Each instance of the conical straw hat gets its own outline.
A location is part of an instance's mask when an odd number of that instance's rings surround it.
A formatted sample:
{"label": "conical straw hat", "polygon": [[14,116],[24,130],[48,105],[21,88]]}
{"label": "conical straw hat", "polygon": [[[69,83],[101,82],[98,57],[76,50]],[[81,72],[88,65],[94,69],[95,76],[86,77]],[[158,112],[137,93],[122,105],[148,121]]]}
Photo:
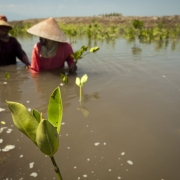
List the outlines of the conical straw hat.
{"label": "conical straw hat", "polygon": [[7,20],[6,16],[2,15],[0,15],[0,26],[6,26],[10,28],[11,30],[12,28],[12,27],[8,22],[7,24]]}
{"label": "conical straw hat", "polygon": [[12,28],[12,26],[10,24],[3,20],[0,20],[0,26],[5,26],[10,28],[11,30]]}
{"label": "conical straw hat", "polygon": [[61,42],[67,42],[66,36],[64,34],[58,25],[56,21],[52,18],[49,18],[45,20],[41,22],[40,22],[37,24],[28,29],[27,32],[29,32],[31,34],[47,39],[56,41]]}

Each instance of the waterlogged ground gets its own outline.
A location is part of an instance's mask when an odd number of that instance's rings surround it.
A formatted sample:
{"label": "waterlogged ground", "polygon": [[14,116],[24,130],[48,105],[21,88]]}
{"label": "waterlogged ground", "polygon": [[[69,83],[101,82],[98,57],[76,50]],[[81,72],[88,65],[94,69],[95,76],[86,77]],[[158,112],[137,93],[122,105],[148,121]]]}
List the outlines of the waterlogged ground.
{"label": "waterlogged ground", "polygon": [[[162,44],[156,43],[146,44],[132,43],[128,42],[124,39],[118,39],[113,42],[98,42],[90,41],[88,42],[84,39],[77,39],[73,45],[73,49],[78,50],[83,45],[91,44],[91,46],[98,45],[101,49],[95,54],[86,56],[78,62],[78,69],[77,74],[69,76],[69,83],[64,86],[60,86],[61,90],[64,109],[63,122],[60,137],[60,146],[55,158],[59,166],[64,180],[114,180],[118,179],[129,180],[179,180],[180,154],[180,54],[180,43],[171,42]],[[42,154],[38,149],[30,140],[17,130],[13,124],[11,116],[5,102],[6,100],[19,102],[24,104],[30,110],[34,108],[42,112],[46,118],[47,108],[49,97],[53,90],[62,83],[59,71],[51,72],[44,72],[34,79],[21,63],[17,63],[19,65],[0,68],[0,179],[13,180],[30,180],[32,179],[43,180],[57,179],[51,163],[50,158]],[[76,76],[80,77],[86,73],[89,78],[83,89],[83,100],[81,105],[79,101],[79,90],[75,83]],[[19,39],[29,57],[31,57],[31,50],[37,39]],[[5,71],[10,74],[10,78],[6,81],[4,78]]]}

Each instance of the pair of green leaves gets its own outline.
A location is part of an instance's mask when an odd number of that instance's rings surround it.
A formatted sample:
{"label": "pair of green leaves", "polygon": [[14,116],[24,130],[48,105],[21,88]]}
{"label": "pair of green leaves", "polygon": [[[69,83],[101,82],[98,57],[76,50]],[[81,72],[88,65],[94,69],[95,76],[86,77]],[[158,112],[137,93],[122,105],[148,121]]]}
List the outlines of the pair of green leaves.
{"label": "pair of green leaves", "polygon": [[7,100],[7,104],[11,112],[13,121],[16,127],[29,138],[35,143],[44,154],[51,156],[53,156],[56,151],[58,150],[59,144],[58,133],[60,132],[62,117],[62,113],[63,109],[62,104],[60,89],[58,86],[53,92],[50,97],[48,107],[48,120],[44,119],[44,118],[41,113],[34,109],[33,108],[32,114],[30,113],[24,105],[16,102],[8,101]]}
{"label": "pair of green leaves", "polygon": [[[71,55],[75,61],[77,63],[79,59],[82,59],[84,52],[85,52],[89,49],[88,48],[87,46],[82,46],[79,50],[75,52]],[[89,53],[93,53],[99,50],[99,48],[100,47],[96,46],[92,48],[90,48]]]}
{"label": "pair of green leaves", "polygon": [[78,77],[76,77],[76,85],[80,87],[84,87],[82,86],[87,82],[88,78],[87,74],[86,74],[82,76],[81,79]]}
{"label": "pair of green leaves", "polygon": [[87,82],[88,78],[87,74],[83,75],[81,78],[77,77],[76,76],[76,81],[75,82],[77,86],[79,86],[80,91],[79,95],[80,93],[80,103],[82,99],[82,89],[83,85]]}

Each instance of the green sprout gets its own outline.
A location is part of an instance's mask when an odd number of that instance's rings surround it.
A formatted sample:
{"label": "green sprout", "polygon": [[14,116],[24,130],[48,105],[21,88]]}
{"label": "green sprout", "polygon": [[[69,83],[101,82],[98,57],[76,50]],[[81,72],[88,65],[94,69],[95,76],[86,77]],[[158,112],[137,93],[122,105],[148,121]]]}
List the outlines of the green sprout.
{"label": "green sprout", "polygon": [[87,74],[86,74],[82,76],[81,79],[78,77],[76,77],[76,81],[75,82],[78,87],[79,85],[80,91],[80,103],[82,99],[82,89],[83,85],[87,82],[88,78]]}
{"label": "green sprout", "polygon": [[18,129],[20,131],[33,141],[33,142],[40,150],[44,154],[49,156],[54,166],[54,169],[57,175],[58,179],[59,180],[63,180],[59,169],[54,158],[54,154],[57,152],[59,145],[59,139],[58,135],[60,132],[62,119],[63,111],[60,89],[58,86],[53,92],[50,97],[48,107],[48,119],[45,119],[40,112],[34,109],[33,109],[32,113],[28,111],[28,109],[22,104],[16,102],[8,101],[7,100],[7,105],[9,108],[11,112],[13,121],[15,125]]}
{"label": "green sprout", "polygon": [[68,76],[66,74],[62,74],[61,72],[61,79],[64,84],[67,84],[68,82]]}
{"label": "green sprout", "polygon": [[10,77],[9,73],[7,71],[4,76],[7,81]]}
{"label": "green sprout", "polygon": [[82,46],[80,49],[72,54],[71,55],[75,61],[76,64],[80,58],[81,60],[83,57],[84,56],[89,53],[95,53],[95,52],[99,50],[99,47],[97,46],[90,48],[89,52],[88,51],[85,55],[84,52],[85,52],[89,49],[88,48],[87,46]]}

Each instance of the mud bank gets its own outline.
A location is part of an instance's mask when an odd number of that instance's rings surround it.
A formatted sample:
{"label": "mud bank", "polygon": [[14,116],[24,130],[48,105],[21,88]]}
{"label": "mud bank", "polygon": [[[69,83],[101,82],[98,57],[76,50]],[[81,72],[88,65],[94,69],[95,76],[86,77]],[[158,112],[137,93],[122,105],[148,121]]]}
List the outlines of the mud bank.
{"label": "mud bank", "polygon": [[[89,24],[94,20],[98,20],[96,21],[105,25],[115,24],[119,24],[124,25],[131,24],[133,20],[137,19],[143,22],[146,28],[147,27],[153,27],[159,23],[161,23],[165,26],[163,27],[169,27],[169,28],[178,26],[179,24],[180,26],[180,15],[176,15],[172,16],[99,16],[81,17],[53,17],[57,20],[56,21],[66,24]],[[47,18],[40,18],[42,19],[36,18],[38,19],[30,19],[19,21],[11,21],[10,23],[13,25],[21,25],[25,23],[32,23],[34,24]]]}

